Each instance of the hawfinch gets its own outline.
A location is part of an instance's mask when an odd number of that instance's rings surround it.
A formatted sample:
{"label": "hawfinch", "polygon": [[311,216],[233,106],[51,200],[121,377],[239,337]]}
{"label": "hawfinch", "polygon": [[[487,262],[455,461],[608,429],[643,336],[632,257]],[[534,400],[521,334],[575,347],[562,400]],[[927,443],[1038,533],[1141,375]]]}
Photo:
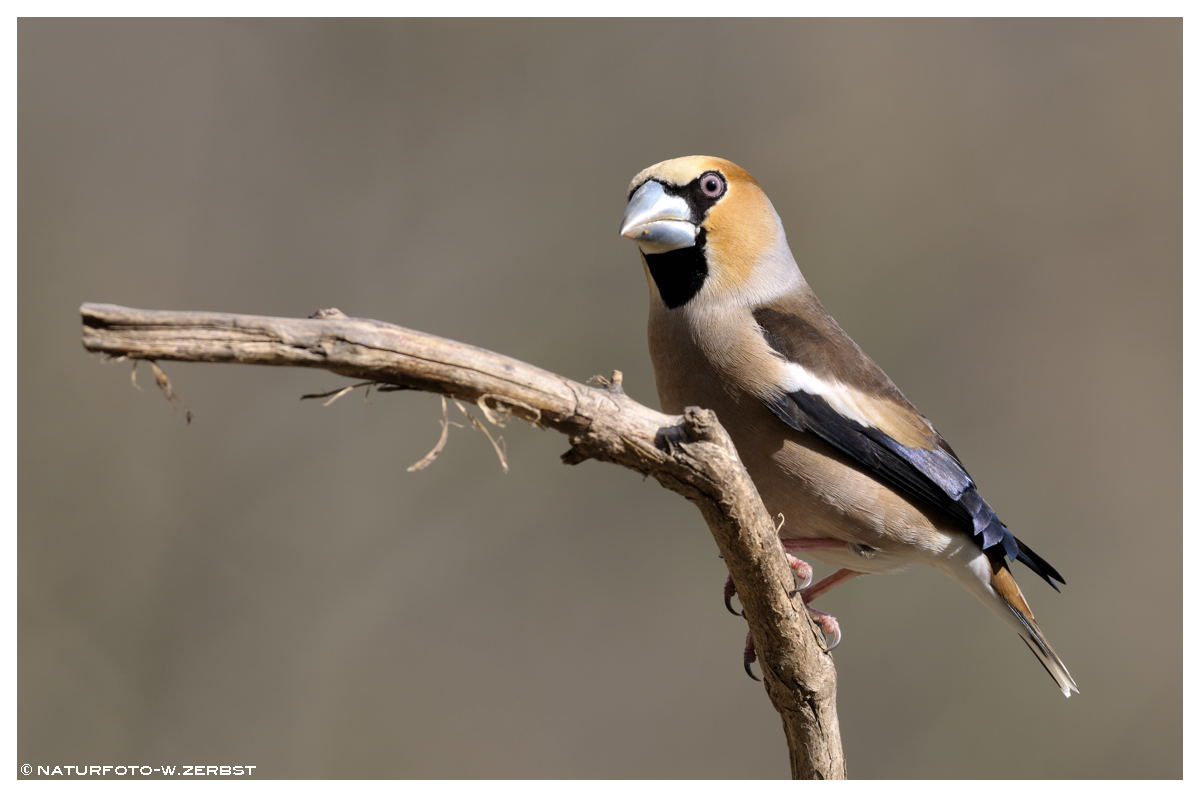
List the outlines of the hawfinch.
{"label": "hawfinch", "polygon": [[[665,161],[645,169],[631,181],[621,233],[639,246],[650,290],[649,345],[662,409],[677,414],[692,404],[714,410],[732,438],[769,512],[784,516],[780,534],[794,572],[807,583],[812,569],[789,552],[803,552],[840,570],[802,593],[806,604],[831,587],[855,575],[892,572],[916,563],[937,567],[996,612],[1021,636],[1066,696],[1079,691],[1066,667],[1044,636],[1012,574],[1010,561],[1019,561],[1050,584],[1066,582],[1052,566],[1012,534],[982,496],[955,451],[823,307],[801,273],[789,249],[781,221],[759,183],[739,166],[721,158],[694,156]],[[814,618],[836,645],[841,633],[833,616],[812,610]]]}

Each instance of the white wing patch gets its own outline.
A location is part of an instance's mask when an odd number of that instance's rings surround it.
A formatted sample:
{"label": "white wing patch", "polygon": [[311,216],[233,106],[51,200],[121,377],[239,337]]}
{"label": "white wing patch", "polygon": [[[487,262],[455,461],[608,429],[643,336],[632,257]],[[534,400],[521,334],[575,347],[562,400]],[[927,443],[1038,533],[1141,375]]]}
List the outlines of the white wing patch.
{"label": "white wing patch", "polygon": [[822,398],[839,414],[864,426],[878,428],[878,424],[871,419],[871,408],[877,401],[837,380],[826,380],[806,370],[801,364],[787,361],[784,365],[784,373],[783,387],[786,392],[802,391]]}

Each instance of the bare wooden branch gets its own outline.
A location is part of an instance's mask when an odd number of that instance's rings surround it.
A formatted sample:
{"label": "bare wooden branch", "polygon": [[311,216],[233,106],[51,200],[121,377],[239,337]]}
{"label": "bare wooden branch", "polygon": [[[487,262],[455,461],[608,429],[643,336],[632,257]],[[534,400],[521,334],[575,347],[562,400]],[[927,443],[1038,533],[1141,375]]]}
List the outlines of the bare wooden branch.
{"label": "bare wooden branch", "polygon": [[711,411],[689,407],[683,416],[667,416],[630,399],[621,388],[619,372],[604,386],[592,387],[491,351],[394,325],[327,312],[306,319],[205,312],[142,310],[102,304],[82,305],[83,345],[90,351],[134,359],[315,367],[353,378],[432,392],[481,405],[487,418],[516,417],[566,434],[572,446],[562,457],[570,465],[593,459],[619,464],[648,475],[696,504],[707,522],[733,579],[756,646],[768,695],[781,716],[789,749],[792,775],[797,778],[844,778],[845,769],[835,704],[837,676],[823,637],[803,608],[772,520],[728,437]]}

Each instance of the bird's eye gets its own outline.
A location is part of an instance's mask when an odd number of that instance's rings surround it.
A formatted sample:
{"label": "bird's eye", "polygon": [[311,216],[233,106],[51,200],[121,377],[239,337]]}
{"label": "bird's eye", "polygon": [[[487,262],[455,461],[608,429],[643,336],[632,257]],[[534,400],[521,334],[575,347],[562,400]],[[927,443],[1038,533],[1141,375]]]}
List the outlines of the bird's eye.
{"label": "bird's eye", "polygon": [[722,195],[726,187],[725,181],[719,173],[714,172],[710,172],[703,175],[700,179],[700,187],[703,194],[710,198],[716,198]]}

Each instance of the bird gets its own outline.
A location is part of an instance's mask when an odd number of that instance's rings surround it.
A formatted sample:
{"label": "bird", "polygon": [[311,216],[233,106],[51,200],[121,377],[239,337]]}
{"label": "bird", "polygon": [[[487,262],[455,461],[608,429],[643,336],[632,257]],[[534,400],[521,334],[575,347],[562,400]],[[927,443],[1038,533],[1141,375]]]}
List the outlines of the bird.
{"label": "bird", "polygon": [[[1057,591],[1064,577],[1002,524],[951,446],[824,308],[804,277],[788,245],[781,219],[758,181],[734,162],[714,156],[686,156],[663,161],[640,171],[630,183],[620,235],[637,243],[649,289],[648,342],[662,411],[678,414],[691,405],[715,411],[772,516],[783,516],[779,535],[806,604],[854,576],[895,572],[918,564],[941,570],[1003,619],[1025,642],[1067,698],[1080,690],[1042,631],[1013,574],[1013,562],[1021,562]],[[831,650],[842,637],[835,616],[809,607]],[[813,586],[811,565],[792,554],[800,553],[839,570]],[[748,673],[755,654],[748,638],[744,662]],[[726,606],[731,606],[732,582],[726,582]]]}

